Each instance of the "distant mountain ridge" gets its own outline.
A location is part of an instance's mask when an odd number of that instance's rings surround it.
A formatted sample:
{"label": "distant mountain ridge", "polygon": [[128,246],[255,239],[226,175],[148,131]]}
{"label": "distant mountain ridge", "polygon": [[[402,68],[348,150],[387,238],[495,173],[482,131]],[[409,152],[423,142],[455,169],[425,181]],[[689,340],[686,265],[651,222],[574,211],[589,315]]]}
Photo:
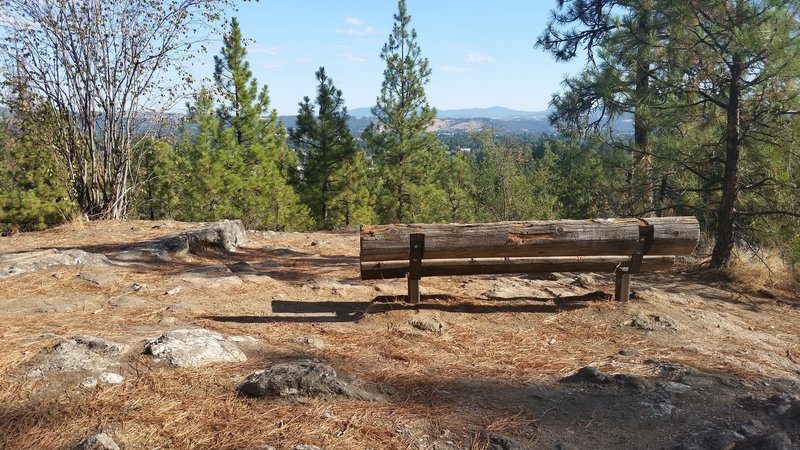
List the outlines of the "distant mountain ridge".
{"label": "distant mountain ridge", "polygon": [[[503,120],[526,119],[541,119],[546,121],[550,112],[549,110],[539,111],[521,111],[499,106],[484,108],[475,108],[444,110],[437,110],[437,119],[482,119]],[[350,116],[356,118],[368,118],[372,117],[371,108],[356,108],[349,111]]]}
{"label": "distant mountain ridge", "polygon": [[[502,132],[519,133],[556,133],[549,122],[548,117],[551,111],[522,111],[498,106],[493,107],[446,110],[437,110],[437,116],[434,124],[428,128],[428,132],[446,133],[474,132],[482,129],[491,128]],[[350,118],[348,125],[355,135],[359,135],[371,122],[373,116],[370,108],[356,108],[348,111]],[[295,126],[297,116],[280,116],[285,125],[290,128]]]}

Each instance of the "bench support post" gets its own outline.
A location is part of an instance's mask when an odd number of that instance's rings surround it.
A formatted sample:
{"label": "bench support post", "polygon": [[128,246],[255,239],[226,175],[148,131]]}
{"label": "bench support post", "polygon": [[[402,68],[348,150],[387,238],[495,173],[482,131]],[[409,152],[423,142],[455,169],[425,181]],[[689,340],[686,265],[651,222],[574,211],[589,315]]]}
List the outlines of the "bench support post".
{"label": "bench support post", "polygon": [[630,300],[630,274],[627,267],[623,267],[619,266],[615,271],[615,301],[624,301],[626,302]]}
{"label": "bench support post", "polygon": [[420,233],[415,233],[410,235],[409,246],[409,262],[408,285],[408,302],[415,304],[419,303],[420,299],[419,281],[422,273],[422,259],[424,255],[425,241],[425,235]]}

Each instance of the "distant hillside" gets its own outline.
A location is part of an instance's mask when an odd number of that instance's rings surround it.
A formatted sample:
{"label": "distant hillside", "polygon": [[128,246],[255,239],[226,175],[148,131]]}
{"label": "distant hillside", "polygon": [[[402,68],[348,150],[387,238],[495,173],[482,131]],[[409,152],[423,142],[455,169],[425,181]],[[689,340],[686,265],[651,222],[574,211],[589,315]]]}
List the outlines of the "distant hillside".
{"label": "distant hillside", "polygon": [[[550,125],[548,121],[549,111],[522,111],[501,107],[493,107],[489,108],[476,108],[452,110],[438,110],[436,122],[428,130],[432,132],[443,133],[473,132],[488,128],[511,133],[553,133],[554,129]],[[349,111],[350,118],[349,125],[351,130],[356,134],[360,134],[370,123],[372,115],[370,108],[356,108]],[[286,126],[291,128],[295,126],[296,116],[280,116]]]}
{"label": "distant hillside", "polygon": [[[486,108],[475,108],[448,110],[437,110],[437,119],[488,119],[501,120],[524,119],[546,119],[549,114],[549,110],[541,111],[520,111],[498,106]],[[372,116],[370,108],[355,108],[349,112],[352,117],[361,118],[367,118]]]}

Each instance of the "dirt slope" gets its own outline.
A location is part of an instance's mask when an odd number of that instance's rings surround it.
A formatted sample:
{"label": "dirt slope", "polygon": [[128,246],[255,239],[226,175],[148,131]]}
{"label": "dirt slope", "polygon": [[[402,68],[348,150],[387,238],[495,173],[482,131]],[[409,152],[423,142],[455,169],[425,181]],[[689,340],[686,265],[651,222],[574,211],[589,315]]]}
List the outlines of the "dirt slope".
{"label": "dirt slope", "polygon": [[[0,279],[0,448],[73,448],[94,432],[105,431],[123,448],[291,448],[303,444],[329,449],[545,449],[800,448],[800,302],[789,294],[737,287],[701,272],[652,274],[634,277],[635,302],[619,303],[606,299],[613,290],[612,278],[601,274],[556,274],[547,277],[515,276],[471,276],[422,280],[423,303],[414,307],[395,300],[405,289],[403,280],[361,282],[358,275],[358,234],[248,232],[249,243],[236,254],[210,248],[200,254],[152,256],[138,248],[198,225],[172,222],[105,222],[0,238],[0,265],[22,253],[55,249],[60,253],[75,249],[107,257],[111,264],[50,266]],[[317,359],[380,390],[386,401],[371,402],[324,397],[259,400],[238,397],[234,387],[254,370],[297,359]],[[172,367],[144,353],[145,343],[171,329],[204,328],[235,339],[247,360],[181,368]],[[51,370],[58,345],[75,336],[95,336],[128,348],[107,365],[125,381],[88,383],[89,369]]]}

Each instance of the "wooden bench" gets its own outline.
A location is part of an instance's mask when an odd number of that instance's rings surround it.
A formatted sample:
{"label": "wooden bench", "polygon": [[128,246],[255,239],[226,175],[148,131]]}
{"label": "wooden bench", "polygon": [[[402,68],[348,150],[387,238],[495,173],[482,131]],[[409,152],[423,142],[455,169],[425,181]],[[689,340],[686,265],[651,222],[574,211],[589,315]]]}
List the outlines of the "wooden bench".
{"label": "wooden bench", "polygon": [[423,277],[461,275],[548,272],[612,272],[616,274],[615,299],[625,301],[630,298],[630,275],[645,271],[665,270],[673,266],[677,255],[690,255],[699,241],[699,222],[693,217],[640,218],[511,222],[476,224],[402,224],[362,226],[360,232],[361,280],[402,278],[408,276],[408,300],[416,304],[419,300],[419,280]]}

